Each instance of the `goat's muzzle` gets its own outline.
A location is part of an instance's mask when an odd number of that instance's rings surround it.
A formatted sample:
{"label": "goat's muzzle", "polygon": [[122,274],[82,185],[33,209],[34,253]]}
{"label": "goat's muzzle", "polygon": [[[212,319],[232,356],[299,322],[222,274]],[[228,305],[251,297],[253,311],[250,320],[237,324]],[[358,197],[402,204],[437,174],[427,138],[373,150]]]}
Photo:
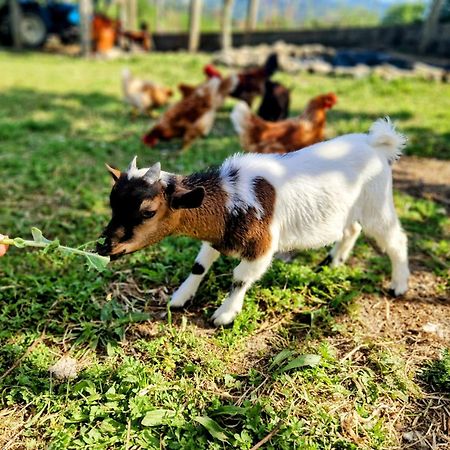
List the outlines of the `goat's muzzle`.
{"label": "goat's muzzle", "polygon": [[97,243],[96,248],[97,253],[103,256],[108,256],[111,254],[112,248],[112,243],[110,238],[103,236],[101,236],[101,237]]}

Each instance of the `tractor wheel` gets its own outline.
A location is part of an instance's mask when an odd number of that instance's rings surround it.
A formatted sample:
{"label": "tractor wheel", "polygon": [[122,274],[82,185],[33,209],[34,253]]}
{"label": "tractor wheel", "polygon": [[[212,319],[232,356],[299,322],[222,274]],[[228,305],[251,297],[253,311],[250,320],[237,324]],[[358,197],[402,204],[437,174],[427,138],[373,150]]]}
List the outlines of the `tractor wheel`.
{"label": "tractor wheel", "polygon": [[37,48],[42,46],[46,41],[48,32],[47,27],[42,17],[38,14],[34,12],[23,12],[21,21],[20,26],[20,32],[22,43],[25,47],[32,48]]}

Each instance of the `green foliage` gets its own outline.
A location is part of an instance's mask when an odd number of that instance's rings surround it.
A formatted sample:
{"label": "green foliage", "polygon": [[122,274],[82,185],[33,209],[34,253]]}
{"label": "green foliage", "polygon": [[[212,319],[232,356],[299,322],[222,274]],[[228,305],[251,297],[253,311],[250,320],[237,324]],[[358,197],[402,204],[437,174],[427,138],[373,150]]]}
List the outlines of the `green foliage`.
{"label": "green foliage", "polygon": [[382,25],[398,25],[421,22],[424,20],[424,17],[426,5],[425,1],[421,1],[398,3],[400,4],[392,4],[388,9],[382,19]]}
{"label": "green foliage", "polygon": [[54,251],[58,251],[64,254],[75,254],[85,256],[88,266],[95,269],[100,272],[104,271],[111,258],[99,255],[95,253],[89,252],[60,245],[59,241],[57,239],[52,241],[46,239],[38,228],[34,227],[31,230],[33,238],[33,241],[23,239],[18,237],[14,238],[6,238],[0,239],[0,244],[13,245],[19,248],[31,247],[38,248],[42,248],[44,253],[48,253]]}
{"label": "green foliage", "polygon": [[436,360],[429,362],[423,371],[421,377],[429,386],[433,391],[445,392],[450,394],[450,349],[446,349],[442,354],[442,357],[438,360]]}

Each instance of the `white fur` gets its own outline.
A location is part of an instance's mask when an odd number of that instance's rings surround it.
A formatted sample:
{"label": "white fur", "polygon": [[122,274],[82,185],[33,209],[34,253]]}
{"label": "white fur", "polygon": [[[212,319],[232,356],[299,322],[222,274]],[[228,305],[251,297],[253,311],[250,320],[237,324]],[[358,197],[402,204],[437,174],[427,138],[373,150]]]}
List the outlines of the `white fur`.
{"label": "white fur", "polygon": [[198,275],[191,273],[187,279],[182,284],[172,296],[170,303],[170,307],[182,307],[188,300],[194,296],[203,278],[216,259],[220,256],[219,252],[214,249],[207,243],[203,243],[200,251],[195,260],[198,263],[205,269],[203,273]]}
{"label": "white fur", "polygon": [[251,112],[250,108],[246,102],[240,101],[234,107],[230,116],[234,128],[238,135],[241,135],[244,131],[244,125],[248,119]]}
{"label": "white fur", "polygon": [[[407,255],[407,239],[401,228],[394,207],[392,193],[392,175],[389,163],[400,154],[406,139],[396,132],[388,119],[381,119],[373,124],[368,134],[350,134],[311,146],[302,150],[285,155],[257,154],[236,155],[227,159],[221,167],[222,186],[228,195],[227,207],[231,213],[253,208],[260,217],[264,212],[255,195],[255,178],[264,178],[275,188],[276,198],[271,226],[272,249],[255,261],[242,261],[234,272],[234,280],[240,282],[241,288],[233,290],[213,317],[217,326],[232,322],[241,309],[246,289],[264,273],[276,251],[319,248],[337,242],[331,254],[333,259],[332,265],[338,265],[346,260],[361,230],[376,239],[381,248],[387,252],[392,262],[392,286],[396,295],[403,294],[407,289],[409,273]],[[233,177],[233,171],[239,175]]]}

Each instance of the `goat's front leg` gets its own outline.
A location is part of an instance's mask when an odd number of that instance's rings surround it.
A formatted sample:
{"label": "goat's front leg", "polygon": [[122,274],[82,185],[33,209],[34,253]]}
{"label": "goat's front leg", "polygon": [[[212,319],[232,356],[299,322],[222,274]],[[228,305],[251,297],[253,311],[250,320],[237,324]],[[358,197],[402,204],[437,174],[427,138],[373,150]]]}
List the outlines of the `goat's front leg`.
{"label": "goat's front leg", "polygon": [[211,247],[208,243],[204,242],[195,260],[191,273],[188,277],[173,294],[170,303],[169,302],[170,307],[183,307],[186,302],[195,295],[202,280],[213,263],[220,255],[220,253]]}
{"label": "goat's front leg", "polygon": [[219,308],[215,312],[212,317],[214,325],[218,326],[231,324],[242,309],[245,294],[249,287],[264,274],[272,261],[273,253],[270,252],[257,259],[250,261],[246,260],[242,260],[238,266],[234,269],[233,276],[233,281],[231,289],[227,297]]}

